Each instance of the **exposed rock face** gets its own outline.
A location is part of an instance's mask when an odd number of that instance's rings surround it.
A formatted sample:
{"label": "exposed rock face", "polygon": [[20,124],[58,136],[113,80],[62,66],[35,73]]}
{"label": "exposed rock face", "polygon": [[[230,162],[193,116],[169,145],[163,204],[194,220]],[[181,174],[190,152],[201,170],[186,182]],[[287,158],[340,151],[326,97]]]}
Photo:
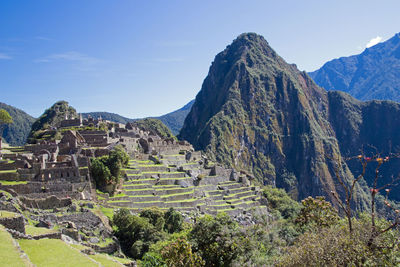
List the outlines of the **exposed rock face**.
{"label": "exposed rock face", "polygon": [[326,63],[319,69],[309,74],[317,84],[328,90],[339,90],[350,93],[353,96],[361,100],[370,100],[375,99],[400,101],[400,32],[390,39],[365,50],[361,54],[332,60]]}
{"label": "exposed rock face", "polygon": [[[372,125],[383,117],[364,117],[374,105],[393,106],[390,110],[399,114],[397,104],[384,102],[361,103],[347,95],[333,92],[329,94],[323,89],[317,86],[305,72],[300,72],[295,65],[289,65],[270,47],[263,37],[251,33],[241,35],[221,53],[217,55],[181,131],[179,137],[190,141],[196,149],[205,150],[211,158],[238,169],[246,169],[252,172],[258,179],[284,188],[300,199],[310,195],[324,195],[331,199],[330,191],[336,191],[335,166],[335,159],[343,150],[347,154],[358,153],[359,145],[366,141],[376,144],[374,136],[364,137],[365,129],[360,126]],[[345,165],[343,171],[344,176],[350,178],[354,176]],[[393,140],[395,136],[393,131],[384,136],[389,140]],[[339,112],[343,110],[340,104],[354,113]],[[354,144],[353,138],[358,138],[359,142]],[[382,108],[375,107],[378,113]],[[379,131],[373,133],[379,136]]]}

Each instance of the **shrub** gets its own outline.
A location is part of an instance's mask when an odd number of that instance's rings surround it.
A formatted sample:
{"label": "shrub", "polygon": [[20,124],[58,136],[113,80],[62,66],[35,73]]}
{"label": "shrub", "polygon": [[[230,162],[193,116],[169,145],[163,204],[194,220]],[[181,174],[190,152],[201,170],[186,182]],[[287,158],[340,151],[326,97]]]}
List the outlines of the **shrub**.
{"label": "shrub", "polygon": [[297,215],[300,210],[300,204],[296,201],[291,198],[283,189],[275,188],[271,186],[265,186],[263,190],[263,196],[267,199],[268,203],[268,208],[274,213],[280,215],[286,219],[293,218]]}
{"label": "shrub", "polygon": [[171,243],[163,249],[161,253],[164,260],[168,266],[175,267],[197,267],[204,266],[204,262],[200,256],[192,251],[192,248],[188,241],[180,238],[175,241]]}
{"label": "shrub", "polygon": [[[375,239],[373,248],[367,245],[370,238],[370,216],[363,214],[359,220],[353,218],[353,234],[349,236],[349,229],[346,225],[346,221],[341,220],[341,222],[330,227],[325,227],[313,232],[309,231],[300,236],[293,246],[286,249],[284,256],[276,266],[398,266],[400,263],[399,259],[400,253],[397,243],[399,236],[397,232],[391,230]],[[378,224],[379,228],[384,229],[389,223],[381,218]]]}
{"label": "shrub", "polygon": [[174,208],[170,208],[165,214],[164,219],[165,217],[165,221],[164,230],[170,233],[178,232],[182,230],[183,218],[181,214],[173,209]]}
{"label": "shrub", "polygon": [[115,235],[117,236],[121,244],[122,248],[126,254],[136,259],[141,259],[143,255],[147,252],[150,246],[158,241],[163,239],[163,233],[157,230],[156,227],[151,224],[147,218],[131,215],[127,209],[121,209],[115,213],[113,219],[113,223],[116,227]]}

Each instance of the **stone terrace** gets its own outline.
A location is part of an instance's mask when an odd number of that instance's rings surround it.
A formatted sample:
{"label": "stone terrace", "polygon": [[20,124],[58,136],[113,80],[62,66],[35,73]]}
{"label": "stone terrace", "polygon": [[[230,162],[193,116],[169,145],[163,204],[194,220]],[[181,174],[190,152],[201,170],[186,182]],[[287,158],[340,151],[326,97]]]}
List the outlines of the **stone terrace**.
{"label": "stone terrace", "polygon": [[130,159],[129,168],[125,169],[126,175],[125,180],[120,192],[116,195],[105,200],[106,206],[114,208],[124,207],[136,212],[142,209],[155,206],[164,209],[174,208],[181,211],[197,211],[212,214],[222,211],[232,215],[244,213],[253,207],[261,207],[261,196],[259,187],[251,185],[246,176],[241,175],[230,169],[226,169],[216,166],[207,166],[206,161],[199,152],[181,152],[181,154],[162,154],[158,157],[142,155],[141,159]]}

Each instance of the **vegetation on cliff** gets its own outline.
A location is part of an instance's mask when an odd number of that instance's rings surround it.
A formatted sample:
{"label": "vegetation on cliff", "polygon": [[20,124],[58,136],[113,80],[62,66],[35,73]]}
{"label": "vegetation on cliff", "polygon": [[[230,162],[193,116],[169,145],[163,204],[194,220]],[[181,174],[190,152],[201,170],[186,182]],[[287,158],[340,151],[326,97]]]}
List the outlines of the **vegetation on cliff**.
{"label": "vegetation on cliff", "polygon": [[[39,140],[45,137],[45,130],[49,130],[53,127],[59,126],[60,122],[68,116],[68,118],[72,117],[77,118],[78,116],[77,112],[73,107],[69,106],[68,102],[64,101],[59,101],[52,106],[48,109],[46,109],[44,113],[33,123],[31,130],[28,137],[28,143],[35,143]],[[53,138],[56,136],[50,136]]]}

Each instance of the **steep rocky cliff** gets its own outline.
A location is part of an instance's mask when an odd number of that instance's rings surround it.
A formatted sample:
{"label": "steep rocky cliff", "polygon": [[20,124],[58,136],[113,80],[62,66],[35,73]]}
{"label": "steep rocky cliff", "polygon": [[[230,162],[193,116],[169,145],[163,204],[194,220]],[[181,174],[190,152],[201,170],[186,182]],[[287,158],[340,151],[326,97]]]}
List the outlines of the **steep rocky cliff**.
{"label": "steep rocky cliff", "polygon": [[[307,74],[298,70],[295,65],[289,65],[270,47],[264,38],[256,34],[251,33],[241,35],[221,53],[217,55],[206,78],[180,133],[179,138],[188,140],[198,149],[205,150],[211,158],[233,167],[250,171],[263,183],[275,184],[286,189],[294,196],[301,199],[309,195],[324,195],[330,198],[330,192],[338,189],[335,177],[335,158],[344,152],[350,155],[357,153],[364,142],[374,143],[377,139],[373,136],[366,138],[363,134],[369,126],[382,118],[378,116],[364,117],[384,109],[373,106],[379,103],[399,115],[397,104],[385,102],[362,103],[345,94],[333,92],[329,94],[323,89],[317,86]],[[349,179],[354,176],[345,164],[342,174]],[[385,137],[386,141],[395,137],[391,131]],[[359,189],[359,196],[365,199],[366,195]],[[375,136],[380,134],[375,131]]]}

